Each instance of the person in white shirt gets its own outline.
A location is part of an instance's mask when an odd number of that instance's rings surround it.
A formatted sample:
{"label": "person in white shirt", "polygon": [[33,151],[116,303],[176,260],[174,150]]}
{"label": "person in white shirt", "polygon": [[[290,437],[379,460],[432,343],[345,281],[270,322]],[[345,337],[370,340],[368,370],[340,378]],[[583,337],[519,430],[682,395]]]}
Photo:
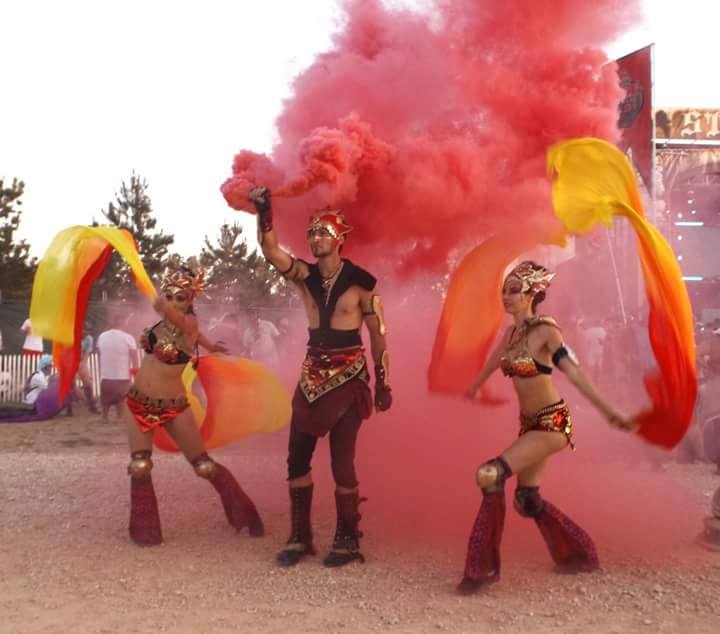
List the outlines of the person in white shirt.
{"label": "person in white shirt", "polygon": [[272,322],[260,318],[257,312],[254,311],[250,313],[250,325],[245,331],[243,338],[243,347],[248,358],[270,364],[276,364],[278,360],[277,348],[274,340],[281,335]]}
{"label": "person in white shirt", "polygon": [[586,356],[585,363],[593,379],[597,382],[600,378],[603,360],[604,344],[607,336],[607,332],[603,325],[599,324],[587,327],[582,332],[585,340],[586,348]]}
{"label": "person in white shirt", "polygon": [[103,421],[109,422],[108,414],[111,406],[115,406],[116,416],[119,421],[121,414],[120,407],[126,395],[131,383],[131,370],[139,365],[137,342],[129,333],[116,328],[112,328],[101,333],[97,340],[96,347],[100,356],[100,402]]}
{"label": "person in white shirt", "polygon": [[30,377],[26,385],[23,401],[26,405],[35,405],[40,393],[48,387],[49,378],[52,368],[52,357],[48,354],[43,354],[40,358],[37,369]]}
{"label": "person in white shirt", "polygon": [[21,330],[25,334],[25,338],[22,350],[24,356],[37,357],[41,356],[43,352],[43,339],[39,336],[32,333],[32,325],[29,318],[22,323]]}

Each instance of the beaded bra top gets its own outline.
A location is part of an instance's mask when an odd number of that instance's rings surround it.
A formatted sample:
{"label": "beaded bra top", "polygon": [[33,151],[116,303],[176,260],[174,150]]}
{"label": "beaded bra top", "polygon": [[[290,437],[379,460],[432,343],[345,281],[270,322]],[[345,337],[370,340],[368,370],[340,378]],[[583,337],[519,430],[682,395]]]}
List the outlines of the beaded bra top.
{"label": "beaded bra top", "polygon": [[[530,353],[528,349],[528,334],[534,327],[544,324],[559,328],[558,324],[552,317],[540,316],[531,320],[526,320],[520,328],[515,327],[511,333],[505,352],[500,361],[500,366],[503,373],[506,377],[531,378],[544,374],[548,375],[552,374],[553,368],[536,360]],[[518,338],[514,339],[517,332]]]}
{"label": "beaded bra top", "polygon": [[143,346],[146,353],[152,354],[163,363],[170,365],[185,365],[197,357],[197,343],[194,348],[180,330],[164,321],[160,321],[150,328],[145,330],[143,334]]}

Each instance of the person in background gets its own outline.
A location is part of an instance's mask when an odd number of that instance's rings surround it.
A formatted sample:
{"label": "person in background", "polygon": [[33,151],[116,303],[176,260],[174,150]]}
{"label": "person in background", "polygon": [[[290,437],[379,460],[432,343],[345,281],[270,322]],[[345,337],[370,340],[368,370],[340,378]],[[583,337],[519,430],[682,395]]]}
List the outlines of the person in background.
{"label": "person in background", "polygon": [[243,347],[248,358],[272,365],[278,364],[278,355],[275,340],[280,334],[274,324],[268,320],[261,319],[257,310],[251,310],[249,314],[249,320],[250,324],[245,331],[243,338]]}
{"label": "person in background", "polygon": [[51,355],[47,354],[42,354],[38,362],[37,370],[29,377],[25,388],[23,402],[27,405],[34,405],[38,397],[42,391],[48,388],[49,380],[53,364]]}
{"label": "person in background", "polygon": [[111,328],[101,333],[96,344],[100,358],[100,403],[103,422],[109,422],[109,409],[114,406],[116,413],[116,417],[119,421],[121,417],[120,409],[130,387],[131,379],[131,370],[139,366],[138,349],[135,339],[128,333],[117,327],[118,323],[115,319]]}
{"label": "person in background", "polygon": [[709,550],[720,552],[720,486],[715,492],[711,501],[711,515],[704,519],[704,530],[701,536],[701,544]]}
{"label": "person in background", "polygon": [[82,392],[89,411],[94,414],[100,413],[95,402],[92,385],[92,379],[89,364],[89,358],[94,349],[94,343],[92,335],[86,329],[83,337],[81,341],[81,358],[77,374],[80,379],[82,387]]}
{"label": "person in background", "polygon": [[586,364],[589,374],[594,382],[596,383],[600,380],[603,361],[604,346],[607,336],[607,332],[604,326],[598,320],[595,324],[585,328],[582,332],[585,343],[586,355]]}
{"label": "person in background", "polygon": [[[4,400],[0,405],[0,421],[18,422],[49,419],[57,415],[60,410],[58,403],[58,376],[52,374],[53,363],[52,358],[49,354],[44,354],[38,359],[36,370],[26,378],[21,401]],[[11,393],[12,376],[8,372],[0,373],[0,382],[6,394]]]}
{"label": "person in background", "polygon": [[209,330],[209,335],[214,339],[223,343],[227,349],[229,354],[240,357],[243,353],[243,333],[241,329],[240,316],[236,311],[223,315],[219,321]]}
{"label": "person in background", "polygon": [[41,337],[33,333],[31,321],[28,317],[23,323],[20,330],[25,334],[25,339],[23,344],[22,353],[24,356],[31,357],[40,357],[43,352],[43,341]]}

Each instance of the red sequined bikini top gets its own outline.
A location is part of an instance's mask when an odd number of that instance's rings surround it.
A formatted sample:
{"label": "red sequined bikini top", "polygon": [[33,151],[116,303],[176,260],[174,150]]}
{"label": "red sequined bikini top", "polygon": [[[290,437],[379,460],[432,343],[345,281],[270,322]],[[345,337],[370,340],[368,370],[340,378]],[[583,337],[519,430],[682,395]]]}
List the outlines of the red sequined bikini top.
{"label": "red sequined bikini top", "polygon": [[151,328],[144,331],[142,341],[145,352],[153,355],[159,360],[168,365],[184,365],[197,358],[197,343],[194,351],[184,335],[178,329],[162,320]]}
{"label": "red sequined bikini top", "polygon": [[[528,349],[528,334],[534,327],[544,324],[559,328],[558,324],[552,317],[540,316],[531,320],[526,320],[520,328],[518,340],[512,341],[518,328],[514,328],[510,335],[508,345],[505,350],[505,354],[501,357],[500,366],[503,373],[506,377],[532,378],[543,374],[548,375],[552,374],[553,368],[536,360],[530,353]],[[514,352],[518,342],[523,344],[520,349]]]}

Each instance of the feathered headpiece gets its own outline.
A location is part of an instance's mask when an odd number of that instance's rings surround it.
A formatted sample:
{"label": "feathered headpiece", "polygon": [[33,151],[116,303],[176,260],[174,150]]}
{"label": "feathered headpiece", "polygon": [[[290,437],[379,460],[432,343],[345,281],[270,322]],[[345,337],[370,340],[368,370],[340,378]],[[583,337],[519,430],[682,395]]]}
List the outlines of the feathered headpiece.
{"label": "feathered headpiece", "polygon": [[171,291],[169,292],[185,291],[189,293],[193,299],[203,291],[206,287],[205,276],[205,272],[201,269],[195,272],[185,266],[174,270],[167,270],[162,281],[161,287],[164,292]]}
{"label": "feathered headpiece", "polygon": [[542,266],[529,261],[523,261],[510,271],[506,278],[514,278],[520,281],[522,286],[522,292],[535,294],[548,288],[555,274],[548,269]]}

